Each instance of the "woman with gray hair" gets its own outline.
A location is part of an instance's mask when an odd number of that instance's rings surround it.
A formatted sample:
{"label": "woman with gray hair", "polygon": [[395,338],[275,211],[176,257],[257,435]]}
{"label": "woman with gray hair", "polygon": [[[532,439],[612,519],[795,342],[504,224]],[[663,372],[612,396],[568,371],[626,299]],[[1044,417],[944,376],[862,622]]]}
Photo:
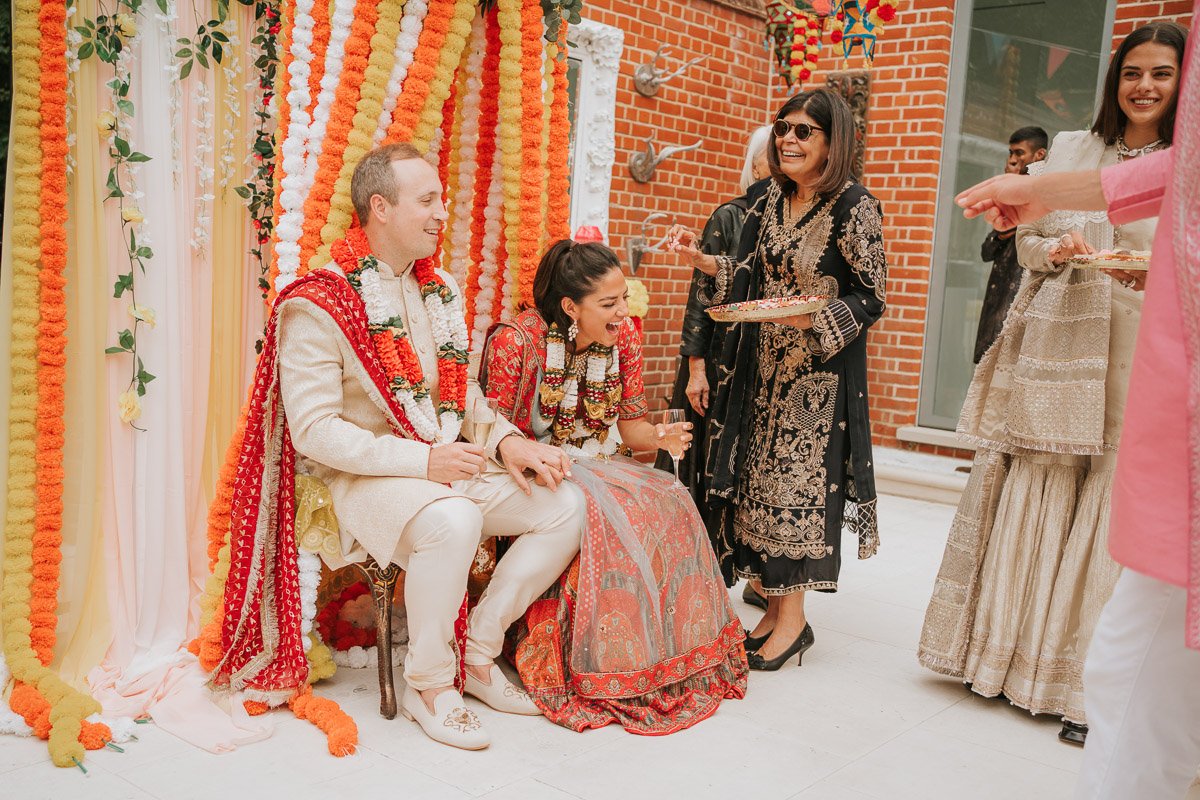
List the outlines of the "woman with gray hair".
{"label": "woman with gray hair", "polygon": [[[714,293],[714,278],[694,269],[682,326],[681,361],[672,395],[671,407],[689,409],[687,416],[695,431],[702,431],[710,394],[710,387],[715,386],[715,365],[713,357],[720,349],[713,347],[714,322],[706,314]],[[720,205],[710,216],[701,234],[699,249],[709,255],[733,255],[736,251],[749,203],[747,192],[752,184],[770,177],[767,155],[771,126],[761,126],[751,133],[738,185],[742,195]],[[704,463],[704,436],[698,436],[680,461],[680,479],[688,488],[707,523],[703,470],[696,467]],[[743,598],[764,609],[767,601],[749,588]],[[661,469],[672,470],[671,458],[661,453],[657,465]],[[716,529],[709,523],[710,533]]]}

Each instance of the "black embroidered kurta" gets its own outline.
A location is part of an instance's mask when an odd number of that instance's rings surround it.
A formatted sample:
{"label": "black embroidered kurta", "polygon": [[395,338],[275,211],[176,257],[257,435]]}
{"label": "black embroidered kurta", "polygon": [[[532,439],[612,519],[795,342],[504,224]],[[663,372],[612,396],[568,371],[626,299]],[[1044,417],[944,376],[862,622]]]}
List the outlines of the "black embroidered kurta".
{"label": "black embroidered kurta", "polygon": [[775,323],[739,323],[719,329],[718,383],[710,415],[706,475],[709,505],[722,519],[719,555],[727,580],[737,576],[761,579],[766,594],[785,594],[799,589],[836,591],[839,570],[841,529],[846,523],[858,537],[860,559],[874,554],[878,543],[867,392],[866,329],[883,314],[887,268],[879,202],[860,184],[848,182],[839,193],[818,200],[796,220],[787,220],[785,196],[773,182],[747,214],[738,261],[724,260],[718,282],[721,302],[804,294],[836,298],[814,316],[810,331]]}
{"label": "black embroidered kurta", "polygon": [[[693,423],[694,441],[680,461],[680,479],[688,488],[701,512],[705,516],[703,472],[706,418],[694,412],[686,395],[686,389],[690,376],[689,357],[704,357],[706,364],[706,373],[710,389],[716,386],[716,367],[712,345],[714,323],[707,313],[715,291],[714,278],[694,269],[684,316],[680,351],[681,361],[672,393],[671,408],[685,409],[687,421]],[[746,195],[720,205],[709,218],[701,234],[699,249],[707,255],[735,256],[749,202]],[[672,467],[671,458],[661,450],[655,463],[658,468],[670,471]]]}
{"label": "black embroidered kurta", "polygon": [[983,355],[998,337],[1021,283],[1024,272],[1017,259],[1015,231],[1006,231],[1007,236],[993,230],[988,235],[981,247],[981,260],[993,263],[984,296],[974,349],[974,363],[978,364]]}

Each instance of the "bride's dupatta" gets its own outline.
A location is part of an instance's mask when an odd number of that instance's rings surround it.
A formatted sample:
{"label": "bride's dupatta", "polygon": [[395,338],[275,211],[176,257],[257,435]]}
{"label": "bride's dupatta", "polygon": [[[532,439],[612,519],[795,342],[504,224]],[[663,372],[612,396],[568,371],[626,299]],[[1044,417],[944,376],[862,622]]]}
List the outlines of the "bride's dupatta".
{"label": "bride's dupatta", "polygon": [[[672,476],[626,457],[605,459],[578,458],[572,468],[572,481],[586,496],[587,517],[580,554],[555,586],[531,605],[516,634],[514,660],[527,689],[550,720],[578,731],[617,722],[633,733],[662,736],[688,727],[710,716],[723,699],[744,697],[747,673],[742,629],[719,574],[703,522],[686,488],[674,485]],[[528,435],[535,435],[530,423],[537,415],[518,401],[535,396],[545,354],[544,330],[523,315],[512,325],[502,327],[489,343],[487,367],[481,377],[487,395],[498,398],[500,408]],[[621,352],[621,365],[641,368],[637,344]]]}

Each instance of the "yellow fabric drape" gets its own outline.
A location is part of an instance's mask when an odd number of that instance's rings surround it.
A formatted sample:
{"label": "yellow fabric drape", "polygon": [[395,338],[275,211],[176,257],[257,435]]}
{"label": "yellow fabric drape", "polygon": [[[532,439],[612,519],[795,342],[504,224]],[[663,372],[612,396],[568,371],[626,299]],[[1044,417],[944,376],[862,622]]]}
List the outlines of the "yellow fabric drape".
{"label": "yellow fabric drape", "polygon": [[[82,62],[75,79],[73,126],[76,133],[75,168],[69,185],[68,260],[66,280],[68,331],[65,419],[66,432],[62,562],[59,596],[58,642],[54,660],[63,679],[82,689],[86,673],[102,660],[111,638],[101,504],[102,488],[108,479],[105,432],[108,416],[117,412],[109,407],[104,349],[108,335],[108,309],[112,291],[107,268],[95,262],[108,252],[104,181],[108,166],[106,148],[94,125],[108,91],[103,86],[107,68],[94,57]],[[79,13],[85,19],[98,13],[95,0],[78,0]]]}

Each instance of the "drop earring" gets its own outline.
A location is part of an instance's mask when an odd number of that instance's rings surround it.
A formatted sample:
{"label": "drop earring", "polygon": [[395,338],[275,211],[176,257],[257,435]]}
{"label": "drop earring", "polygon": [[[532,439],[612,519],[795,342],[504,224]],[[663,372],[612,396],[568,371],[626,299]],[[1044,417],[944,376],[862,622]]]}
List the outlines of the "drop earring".
{"label": "drop earring", "polygon": [[577,338],[579,330],[577,321],[573,319],[570,326],[569,326],[567,334],[567,338],[572,341],[573,341]]}

